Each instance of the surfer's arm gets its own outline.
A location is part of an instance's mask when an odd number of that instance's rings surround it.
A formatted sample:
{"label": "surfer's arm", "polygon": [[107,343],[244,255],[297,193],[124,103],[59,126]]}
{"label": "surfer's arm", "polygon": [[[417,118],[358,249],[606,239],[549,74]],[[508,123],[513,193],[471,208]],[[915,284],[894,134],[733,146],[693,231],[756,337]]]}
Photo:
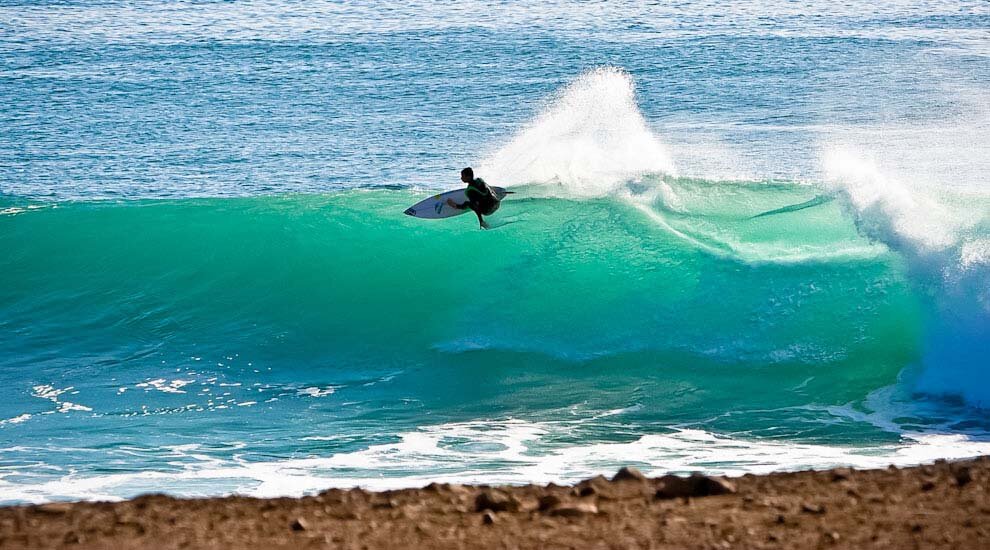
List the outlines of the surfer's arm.
{"label": "surfer's arm", "polygon": [[448,206],[459,209],[466,209],[468,206],[470,201],[462,203],[456,203],[452,198],[448,198],[446,202]]}

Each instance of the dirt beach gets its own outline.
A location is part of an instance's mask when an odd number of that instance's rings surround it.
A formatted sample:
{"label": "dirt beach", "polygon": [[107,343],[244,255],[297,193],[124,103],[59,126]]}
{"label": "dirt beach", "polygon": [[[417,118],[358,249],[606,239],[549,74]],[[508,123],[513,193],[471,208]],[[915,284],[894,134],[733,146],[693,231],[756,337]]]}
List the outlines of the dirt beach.
{"label": "dirt beach", "polygon": [[487,487],[435,484],[419,489],[378,492],[332,489],[311,497],[266,499],[236,497],[185,500],[153,494],[122,502],[55,503],[0,508],[0,548],[111,548],[115,549],[182,548],[673,548],[990,548],[990,456],[966,461],[868,471],[843,469],[722,478],[704,476],[647,478],[634,469],[623,469],[612,479],[597,477],[572,486]]}

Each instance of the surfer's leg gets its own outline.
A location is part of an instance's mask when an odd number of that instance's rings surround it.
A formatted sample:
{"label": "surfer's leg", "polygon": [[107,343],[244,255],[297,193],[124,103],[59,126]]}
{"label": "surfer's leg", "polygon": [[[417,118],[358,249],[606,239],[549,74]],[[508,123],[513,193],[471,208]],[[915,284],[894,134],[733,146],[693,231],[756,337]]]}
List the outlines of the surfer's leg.
{"label": "surfer's leg", "polygon": [[482,214],[476,210],[475,211],[475,212],[479,221],[480,227],[483,229],[488,229],[489,227],[485,220],[483,218]]}

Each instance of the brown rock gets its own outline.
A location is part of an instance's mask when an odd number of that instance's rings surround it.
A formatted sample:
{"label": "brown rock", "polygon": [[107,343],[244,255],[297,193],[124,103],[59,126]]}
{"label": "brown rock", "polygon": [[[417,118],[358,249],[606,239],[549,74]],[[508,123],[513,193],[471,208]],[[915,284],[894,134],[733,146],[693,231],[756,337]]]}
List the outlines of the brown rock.
{"label": "brown rock", "polygon": [[852,470],[849,468],[843,468],[845,467],[832,470],[832,481],[835,482],[847,480],[851,478],[852,474]]}
{"label": "brown rock", "polygon": [[561,500],[558,496],[550,494],[551,495],[545,495],[539,498],[538,505],[538,511],[547,511],[561,504]]}
{"label": "brown rock", "polygon": [[72,504],[67,502],[53,502],[39,505],[34,509],[40,512],[55,515],[64,514],[72,510]]}
{"label": "brown rock", "polygon": [[671,499],[681,497],[687,497],[693,494],[693,488],[691,483],[688,479],[673,475],[666,475],[661,477],[655,494],[655,498],[660,499]]}
{"label": "brown rock", "polygon": [[637,469],[633,467],[622,467],[613,477],[612,482],[629,481],[645,482],[649,480],[644,475]]}
{"label": "brown rock", "polygon": [[306,531],[309,527],[308,523],[302,518],[297,518],[289,525],[293,531]]}
{"label": "brown rock", "polygon": [[585,497],[597,496],[599,500],[620,500],[650,496],[655,489],[644,475],[633,468],[623,468],[613,477],[612,482],[600,476],[583,481],[576,486],[572,492],[574,496]]}
{"label": "brown rock", "polygon": [[598,491],[593,485],[588,485],[583,487],[577,488],[577,496],[583,497],[587,497],[597,495]]}
{"label": "brown rock", "polygon": [[344,489],[332,488],[319,493],[316,497],[316,499],[322,502],[333,503],[342,503],[347,493]]}
{"label": "brown rock", "polygon": [[801,511],[806,513],[819,515],[825,513],[825,508],[823,505],[812,503],[802,503],[801,507]]}
{"label": "brown rock", "polygon": [[960,466],[962,467],[953,468],[953,476],[958,486],[961,487],[965,486],[973,480],[973,479],[970,467]]}
{"label": "brown rock", "polygon": [[578,517],[590,514],[597,514],[598,512],[597,506],[594,503],[586,501],[580,501],[578,502],[559,505],[550,510],[549,515],[565,517]]}
{"label": "brown rock", "polygon": [[475,501],[475,512],[482,512],[486,510],[490,510],[496,512],[501,512],[505,511],[514,512],[518,511],[520,507],[520,502],[516,498],[498,490],[488,489],[478,494]]}
{"label": "brown rock", "polygon": [[610,484],[609,480],[600,475],[582,481],[575,486],[573,490],[574,495],[582,497],[606,493]]}
{"label": "brown rock", "polygon": [[482,523],[485,525],[492,525],[496,523],[497,519],[494,513],[490,511],[485,511],[482,517]]}
{"label": "brown rock", "polygon": [[933,490],[935,487],[935,483],[930,480],[926,480],[921,483],[920,488],[922,491],[927,492]]}
{"label": "brown rock", "polygon": [[736,493],[736,488],[734,484],[724,478],[715,476],[701,476],[696,481],[696,486],[699,490],[696,496],[710,496]]}
{"label": "brown rock", "polygon": [[376,509],[390,509],[394,508],[398,506],[398,502],[394,499],[388,499],[376,502],[372,504],[372,507]]}
{"label": "brown rock", "polygon": [[460,484],[440,483],[434,482],[425,486],[422,490],[426,492],[441,494],[458,495],[462,495],[473,492],[473,489],[464,485]]}
{"label": "brown rock", "polygon": [[736,493],[735,485],[721,477],[700,475],[696,473],[687,478],[671,475],[660,477],[658,488],[655,494],[656,499],[669,499],[681,497],[700,497]]}

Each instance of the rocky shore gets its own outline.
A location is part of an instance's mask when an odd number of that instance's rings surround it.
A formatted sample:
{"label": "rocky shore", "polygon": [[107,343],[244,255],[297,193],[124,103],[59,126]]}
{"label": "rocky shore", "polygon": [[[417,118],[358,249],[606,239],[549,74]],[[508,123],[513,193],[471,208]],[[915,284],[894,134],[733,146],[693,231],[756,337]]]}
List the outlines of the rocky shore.
{"label": "rocky shore", "polygon": [[111,548],[115,549],[182,548],[623,548],[990,548],[990,456],[971,460],[898,469],[860,471],[845,469],[724,478],[703,476],[647,478],[633,468],[624,468],[610,479],[596,477],[571,486],[492,487],[433,484],[423,488],[381,492],[333,489],[305,498],[260,499],[241,497],[182,499],[152,494],[117,503],[86,502],[0,507],[0,548]]}

